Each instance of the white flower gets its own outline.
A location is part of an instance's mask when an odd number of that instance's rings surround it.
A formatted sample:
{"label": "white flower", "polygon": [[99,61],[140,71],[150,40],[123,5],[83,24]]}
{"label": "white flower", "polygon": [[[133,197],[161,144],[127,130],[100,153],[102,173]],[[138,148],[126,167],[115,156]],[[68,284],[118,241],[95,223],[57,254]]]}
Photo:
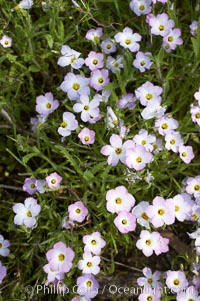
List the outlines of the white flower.
{"label": "white flower", "polygon": [[30,9],[31,8],[33,4],[33,0],[24,0],[20,1],[20,2],[15,8],[16,10],[23,9]]}

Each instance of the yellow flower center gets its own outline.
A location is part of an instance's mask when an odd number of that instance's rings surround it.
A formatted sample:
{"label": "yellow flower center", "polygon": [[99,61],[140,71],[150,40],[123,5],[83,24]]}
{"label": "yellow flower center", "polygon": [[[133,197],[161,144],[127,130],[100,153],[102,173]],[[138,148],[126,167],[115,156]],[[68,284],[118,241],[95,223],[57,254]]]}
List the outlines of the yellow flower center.
{"label": "yellow flower center", "polygon": [[89,136],[85,136],[84,139],[86,142],[89,141]]}
{"label": "yellow flower center", "polygon": [[35,188],[35,184],[33,182],[30,186],[30,188],[34,189]]}
{"label": "yellow flower center", "polygon": [[121,204],[122,202],[121,198],[116,198],[115,200],[116,204]]}
{"label": "yellow flower center", "polygon": [[3,244],[1,242],[0,244],[0,248],[2,248]]}
{"label": "yellow flower center", "polygon": [[198,215],[194,213],[193,215],[192,213],[192,217],[195,221],[196,220],[198,219]]}
{"label": "yellow flower center", "polygon": [[151,240],[147,240],[145,241],[146,245],[149,245],[147,246],[151,245]]}
{"label": "yellow flower center", "polygon": [[169,49],[170,48],[169,44],[166,44],[165,47],[165,49]]}
{"label": "yellow flower center", "polygon": [[107,49],[111,49],[111,45],[109,44],[107,44],[106,47]]}
{"label": "yellow flower center", "polygon": [[145,8],[145,6],[144,5],[140,5],[139,8],[139,10],[143,11]]}
{"label": "yellow flower center", "polygon": [[142,158],[141,157],[137,157],[136,160],[136,162],[141,163],[142,162]]}
{"label": "yellow flower center", "polygon": [[67,127],[67,123],[63,121],[60,125],[62,128],[66,128]]}
{"label": "yellow flower center", "polygon": [[123,225],[126,225],[127,224],[127,220],[123,220],[121,221]]}
{"label": "yellow flower center", "polygon": [[46,106],[47,109],[50,109],[52,105],[49,103],[47,103]]}
{"label": "yellow flower center", "polygon": [[119,65],[118,61],[117,63],[116,61],[114,64],[114,67],[118,67]]}
{"label": "yellow flower center", "polygon": [[129,45],[131,42],[131,40],[130,39],[126,39],[125,42],[125,44]]}
{"label": "yellow flower center", "polygon": [[118,155],[122,153],[122,149],[120,148],[116,148],[115,151],[116,154]]}
{"label": "yellow flower center", "polygon": [[194,116],[198,119],[200,118],[200,113],[198,113]]}
{"label": "yellow flower center", "polygon": [[148,278],[148,283],[151,284],[152,284],[153,281],[152,278]]}
{"label": "yellow flower center", "polygon": [[146,98],[147,100],[151,100],[153,96],[151,95],[153,94],[148,93],[147,95],[146,93]]}
{"label": "yellow flower center", "polygon": [[95,65],[97,65],[98,64],[98,60],[95,59],[91,62]]}
{"label": "yellow flower center", "polygon": [[145,65],[145,61],[140,61],[140,65],[143,66]]}
{"label": "yellow flower center", "polygon": [[171,36],[169,36],[168,39],[169,42],[172,42],[173,41],[173,37]]}
{"label": "yellow flower center", "polygon": [[148,220],[149,219],[146,213],[144,211],[141,216],[144,220]]}
{"label": "yellow flower center", "polygon": [[56,182],[55,178],[54,180],[53,178],[51,181],[52,184],[55,184]]}
{"label": "yellow flower center", "polygon": [[163,209],[159,209],[158,212],[158,214],[162,216],[165,212]]}
{"label": "yellow flower center", "polygon": [[91,281],[87,281],[86,284],[89,288],[90,287],[92,286],[92,282]]}
{"label": "yellow flower center", "polygon": [[175,212],[178,212],[180,208],[177,204],[175,207]]}
{"label": "yellow flower center", "polygon": [[92,240],[91,243],[92,245],[96,245],[96,240]]}
{"label": "yellow flower center", "polygon": [[186,152],[183,152],[181,153],[182,157],[186,157],[187,156]]}
{"label": "yellow flower center", "polygon": [[164,26],[162,25],[160,25],[159,28],[160,31],[163,31],[164,30]]}
{"label": "yellow flower center", "polygon": [[99,78],[98,81],[101,85],[104,81],[104,79],[103,78]]}
{"label": "yellow flower center", "polygon": [[194,187],[195,191],[200,190],[200,185],[195,185]]}
{"label": "yellow flower center", "polygon": [[142,140],[141,143],[143,145],[147,144],[146,143],[146,140]]}
{"label": "yellow flower center", "polygon": [[170,142],[170,144],[174,145],[176,141],[173,139],[171,139]]}
{"label": "yellow flower center", "polygon": [[147,301],[152,301],[153,300],[151,296],[148,296],[147,299]]}
{"label": "yellow flower center", "polygon": [[73,89],[75,90],[79,90],[80,88],[80,84],[76,83],[75,82],[72,86]]}
{"label": "yellow flower center", "polygon": [[28,216],[26,217],[32,217],[32,214],[29,210],[26,215]]}
{"label": "yellow flower center", "polygon": [[91,262],[87,262],[87,266],[90,267],[92,266],[92,263]]}
{"label": "yellow flower center", "polygon": [[117,126],[119,122],[118,123],[118,119],[114,119],[116,120],[112,120],[112,123],[116,126]]}
{"label": "yellow flower center", "polygon": [[65,255],[63,254],[59,254],[58,257],[59,262],[60,261],[64,261],[65,257]]}
{"label": "yellow flower center", "polygon": [[4,44],[7,45],[10,43],[7,41],[5,41]]}
{"label": "yellow flower center", "polygon": [[80,212],[82,211],[78,208],[74,211],[78,214],[82,213]]}
{"label": "yellow flower center", "polygon": [[72,64],[75,60],[75,57],[73,56],[72,55],[71,62]]}
{"label": "yellow flower center", "polygon": [[89,106],[87,105],[86,106],[85,104],[84,109],[86,112],[89,108]]}
{"label": "yellow flower center", "polygon": [[163,123],[161,127],[163,128],[161,129],[167,129],[168,127],[167,123]]}
{"label": "yellow flower center", "polygon": [[174,285],[179,285],[180,281],[177,279],[176,279],[173,281]]}

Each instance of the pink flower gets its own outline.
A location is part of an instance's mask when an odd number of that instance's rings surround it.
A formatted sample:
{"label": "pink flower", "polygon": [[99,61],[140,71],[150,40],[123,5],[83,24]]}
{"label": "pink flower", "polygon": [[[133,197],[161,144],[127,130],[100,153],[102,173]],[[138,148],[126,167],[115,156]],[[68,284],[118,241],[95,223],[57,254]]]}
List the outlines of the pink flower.
{"label": "pink flower", "polygon": [[110,81],[108,75],[109,77],[108,70],[106,69],[102,69],[100,70],[94,70],[91,75],[90,82],[90,86],[96,90],[97,91],[103,90],[103,87],[109,83]]}
{"label": "pink flower", "polygon": [[195,156],[194,155],[192,146],[186,146],[182,145],[180,146],[179,146],[178,150],[180,158],[187,164],[188,164],[193,160]]}
{"label": "pink flower", "polygon": [[119,215],[114,219],[114,223],[115,225],[121,233],[127,233],[131,231],[134,231],[136,227],[136,219],[135,215],[129,212],[125,211],[121,211],[117,214]]}
{"label": "pink flower", "polygon": [[200,197],[200,175],[195,177],[194,178],[190,177],[187,179],[186,184],[186,192],[192,195],[193,194],[195,198],[196,198]]}
{"label": "pink flower", "polygon": [[60,186],[60,182],[62,181],[62,177],[60,176],[55,172],[53,173],[52,173],[48,176],[46,178],[46,183],[48,187],[53,189],[61,187]]}
{"label": "pink flower", "polygon": [[87,58],[85,60],[85,65],[88,66],[91,71],[92,71],[103,68],[104,64],[104,57],[102,53],[98,53],[93,51],[90,51]]}
{"label": "pink flower", "polygon": [[179,221],[183,222],[186,218],[187,214],[190,212],[191,208],[191,206],[185,201],[184,197],[180,194],[174,196],[171,200],[174,206],[174,210],[175,216]]}
{"label": "pink flower", "polygon": [[82,129],[78,135],[78,136],[82,143],[86,145],[93,144],[95,141],[95,131],[89,129],[85,127],[85,128]]}
{"label": "pink flower", "polygon": [[92,234],[83,236],[83,241],[85,245],[84,250],[84,252],[92,252],[93,254],[98,255],[101,253],[101,249],[106,245],[106,241],[103,239],[102,238],[100,232],[96,231],[98,232],[93,232]]}
{"label": "pink flower", "polygon": [[171,131],[177,129],[178,127],[178,121],[172,118],[172,117],[163,116],[155,122],[155,126],[157,129],[160,135],[164,136]]}
{"label": "pink flower", "polygon": [[126,49],[128,49],[132,52],[136,52],[139,50],[140,46],[137,42],[140,42],[142,38],[141,35],[137,34],[138,33],[133,33],[132,29],[128,27],[125,27],[122,32],[117,33],[114,37],[116,42],[119,43],[120,43],[120,45]]}
{"label": "pink flower", "polygon": [[181,37],[181,30],[178,28],[174,28],[176,29],[171,29],[168,35],[164,36],[163,41],[163,42],[162,46],[167,53],[171,52],[171,50],[175,50],[177,46],[178,45],[182,45],[183,43],[183,41]]}
{"label": "pink flower", "polygon": [[200,87],[197,92],[194,93],[194,97],[198,102],[200,106]]}
{"label": "pink flower", "polygon": [[70,220],[79,222],[83,222],[86,217],[88,214],[88,210],[85,206],[82,201],[79,201],[75,202],[75,203],[68,206],[69,218]]}
{"label": "pink flower", "polygon": [[54,244],[53,248],[49,250],[46,254],[46,257],[49,263],[49,267],[54,271],[60,272],[64,273],[69,272],[72,266],[72,262],[74,258],[75,254],[73,250],[69,247],[65,246],[67,245],[61,241],[55,244]]}
{"label": "pink flower", "polygon": [[144,146],[145,150],[148,152],[152,152],[153,150],[153,145],[156,141],[156,136],[148,133],[147,130],[143,129],[141,129],[138,134],[133,137],[133,141],[137,144],[135,145],[140,145]]}
{"label": "pink flower", "polygon": [[112,213],[118,213],[121,211],[125,211],[129,212],[132,207],[134,206],[135,202],[135,198],[130,194],[125,186],[119,186],[114,189],[107,191],[106,196],[107,203],[106,206],[107,210]]}
{"label": "pink flower", "polygon": [[156,86],[150,82],[148,81],[147,80],[144,84],[137,88],[135,92],[137,100],[138,98],[140,102],[143,106],[146,106],[150,104],[148,103],[153,103],[154,107],[156,103],[156,105],[160,105],[161,101],[161,97],[160,95],[162,94],[163,90],[160,86]]}
{"label": "pink flower", "polygon": [[49,92],[44,95],[45,96],[41,95],[36,98],[36,111],[40,114],[48,117],[53,111],[57,109],[59,105],[59,101],[53,99],[53,94],[50,92]]}
{"label": "pink flower", "polygon": [[200,105],[196,106],[195,107],[192,103],[190,110],[191,116],[193,122],[198,124],[200,127]]}
{"label": "pink flower", "polygon": [[141,145],[138,145],[133,148],[131,148],[127,149],[126,154],[126,163],[129,168],[133,168],[138,171],[144,169],[146,165],[147,164],[153,161],[153,157],[152,154],[147,151],[146,151],[145,147]]}
{"label": "pink flower", "polygon": [[189,27],[190,29],[190,33],[194,36],[196,36],[198,29],[198,21],[194,20],[194,22],[193,20]]}
{"label": "pink flower", "polygon": [[165,224],[170,225],[174,223],[175,219],[174,210],[174,206],[170,199],[166,200],[164,198],[160,197],[155,197],[153,200],[153,205],[151,205],[147,208],[146,212],[149,217],[151,218],[151,222],[153,225],[153,226],[157,228],[162,226]]}
{"label": "pink flower", "polygon": [[78,287],[77,289],[77,293],[85,298],[85,299],[82,300],[88,300],[88,298],[94,298],[98,293],[99,288],[99,284],[95,278],[92,274],[83,274],[82,276],[78,277],[77,282]]}
{"label": "pink flower", "polygon": [[5,35],[0,39],[0,43],[4,48],[8,48],[12,46],[12,38],[11,38],[6,35]]}
{"label": "pink flower", "polygon": [[168,288],[173,289],[174,292],[178,292],[184,289],[188,286],[188,282],[186,278],[185,273],[182,271],[167,271],[166,274],[166,284]]}
{"label": "pink flower", "polygon": [[100,261],[100,257],[96,255],[97,256],[94,256],[90,253],[87,252],[83,254],[83,259],[78,261],[77,265],[78,269],[82,270],[82,273],[86,274],[90,274],[97,275],[100,271],[100,266],[99,268]]}

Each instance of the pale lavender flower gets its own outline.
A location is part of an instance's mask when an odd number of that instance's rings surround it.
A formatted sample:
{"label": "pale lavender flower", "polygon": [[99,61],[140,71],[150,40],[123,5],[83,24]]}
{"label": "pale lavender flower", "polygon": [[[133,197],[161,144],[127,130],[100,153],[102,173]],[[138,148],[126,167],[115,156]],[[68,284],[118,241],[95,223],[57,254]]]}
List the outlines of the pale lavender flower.
{"label": "pale lavender flower", "polygon": [[190,110],[191,116],[193,122],[198,124],[200,127],[200,105],[196,106],[195,107],[192,103]]}
{"label": "pale lavender flower", "polygon": [[85,60],[85,65],[88,66],[91,71],[92,71],[103,68],[104,64],[104,55],[102,53],[98,53],[93,51],[90,51],[87,58]]}
{"label": "pale lavender flower", "polygon": [[163,42],[162,46],[165,51],[169,53],[170,52],[176,49],[177,45],[182,45],[183,43],[183,41],[181,37],[181,30],[178,28],[174,28],[176,29],[171,29],[168,35],[164,36],[163,41]]}
{"label": "pale lavender flower", "polygon": [[148,289],[144,289],[142,293],[138,296],[138,301],[144,301],[148,300],[157,301],[161,301],[161,293],[159,289],[155,290],[157,289],[151,288],[146,288]]}
{"label": "pale lavender flower", "polygon": [[164,136],[171,131],[177,129],[179,125],[177,120],[176,120],[170,116],[169,117],[165,116],[163,116],[155,122],[155,126],[157,129],[160,135]]}
{"label": "pale lavender flower", "polygon": [[190,211],[191,210],[191,206],[185,201],[184,197],[180,194],[176,195],[171,199],[171,201],[174,206],[174,212],[175,216],[178,220],[182,222],[186,219],[187,215]]}
{"label": "pale lavender flower", "polygon": [[91,29],[87,31],[86,35],[86,39],[89,40],[93,41],[96,45],[97,42],[98,44],[101,36],[102,38],[103,32],[103,31],[101,27],[99,27],[95,29]]}
{"label": "pale lavender flower", "polygon": [[64,273],[62,272],[57,271],[53,270],[50,268],[50,264],[49,263],[43,266],[43,268],[44,272],[47,273],[47,281],[50,282],[54,282],[56,280],[64,280]]}
{"label": "pale lavender flower", "polygon": [[166,274],[166,284],[169,289],[173,289],[174,292],[177,292],[188,287],[188,281],[187,281],[185,273],[182,271],[167,271]]}
{"label": "pale lavender flower", "polygon": [[103,90],[103,87],[109,83],[110,82],[109,78],[109,74],[107,69],[103,69],[99,70],[94,70],[91,75],[90,82],[90,86],[96,90],[97,91]]}
{"label": "pale lavender flower", "polygon": [[46,181],[44,180],[36,180],[35,184],[36,186],[37,191],[42,194],[43,193],[45,192],[46,188]]}
{"label": "pale lavender flower", "polygon": [[190,27],[190,33],[194,36],[198,35],[197,34],[198,28],[198,21],[195,20],[190,24],[189,29]]}
{"label": "pale lavender flower", "polygon": [[183,145],[184,142],[182,138],[180,133],[172,130],[172,131],[167,132],[167,134],[165,136],[165,148],[169,150],[171,150],[176,153],[178,152],[180,146]]}
{"label": "pale lavender flower", "polygon": [[134,61],[133,62],[133,66],[138,69],[142,73],[151,68],[151,66],[153,63],[150,58],[149,56],[150,56],[153,54],[149,52],[142,53],[144,52],[139,51],[136,55],[136,57]]}
{"label": "pale lavender flower", "polygon": [[113,56],[108,56],[106,62],[106,67],[114,73],[118,72],[116,71],[120,72],[121,70],[122,67],[123,69],[123,61],[124,57],[120,55],[119,55],[115,58],[111,57]]}
{"label": "pale lavender flower", "polygon": [[38,116],[34,118],[30,118],[30,123],[32,126],[31,128],[33,129],[31,130],[35,132],[37,128],[38,128],[47,120],[47,116],[41,115],[36,115]]}
{"label": "pale lavender flower", "polygon": [[4,257],[6,257],[10,254],[10,250],[8,248],[10,245],[10,241],[5,239],[4,238],[1,234],[0,236],[0,255]]}
{"label": "pale lavender flower", "polygon": [[85,61],[84,60],[83,58],[79,58],[79,57],[81,54],[81,53],[76,51],[72,49],[68,46],[66,45],[62,45],[61,50],[62,56],[58,60],[57,64],[62,67],[64,67],[70,65],[71,65],[71,67],[75,69],[79,69],[83,66]]}
{"label": "pale lavender flower", "polygon": [[116,115],[113,110],[110,106],[107,106],[107,112],[108,116],[107,118],[108,126],[111,128],[113,128],[119,125],[120,122],[118,117]]}
{"label": "pale lavender flower", "polygon": [[35,193],[37,191],[36,182],[36,178],[26,178],[24,182],[23,189],[26,192],[31,195]]}
{"label": "pale lavender flower", "polygon": [[33,0],[23,0],[19,2],[19,3],[15,8],[15,10],[25,9],[26,10],[31,9],[33,5]]}
{"label": "pale lavender flower", "polygon": [[52,249],[51,249],[46,253],[46,257],[48,261],[50,269],[51,269],[58,272],[65,273],[69,272],[72,266],[72,262],[75,256],[75,254],[73,250],[69,247],[65,246],[67,245],[61,241],[55,244],[54,245]]}
{"label": "pale lavender flower", "polygon": [[171,18],[170,20],[169,17],[166,13],[162,13],[162,14],[155,15],[157,16],[152,15],[149,20],[149,24],[151,28],[151,33],[155,35],[159,35],[163,37],[167,36],[170,32],[170,31],[174,26],[175,23],[174,22]]}
{"label": "pale lavender flower", "polygon": [[136,227],[136,218],[134,214],[126,211],[121,211],[117,214],[119,215],[114,219],[114,223],[115,225],[121,233],[127,233],[131,231],[134,231]]}
{"label": "pale lavender flower", "polygon": [[79,222],[79,223],[83,222],[86,217],[88,214],[88,210],[85,205],[84,205],[82,201],[79,201],[75,202],[75,203],[68,206],[69,218],[70,220]]}
{"label": "pale lavender flower", "polygon": [[77,265],[78,269],[82,270],[82,273],[86,274],[90,274],[97,275],[100,271],[100,266],[99,268],[100,260],[100,256],[96,255],[97,256],[94,256],[90,253],[89,252],[85,252],[83,255],[83,259],[78,261]]}
{"label": "pale lavender flower", "polygon": [[190,286],[185,290],[184,291],[182,290],[178,291],[176,298],[177,301],[187,301],[185,300],[192,301],[200,301],[200,295],[199,297],[198,291],[194,286]]}
{"label": "pale lavender flower", "polygon": [[36,98],[36,110],[38,113],[47,117],[55,110],[57,109],[59,105],[59,101],[53,99],[53,94],[50,92],[49,92],[44,95],[45,96],[41,95]]}
{"label": "pale lavender flower", "polygon": [[158,86],[156,86],[150,82],[148,81],[147,80],[144,84],[137,88],[135,92],[137,100],[138,98],[140,102],[143,106],[146,106],[150,104],[148,103],[153,103],[154,107],[156,105],[160,105],[161,101],[161,95],[163,91],[162,87]]}
{"label": "pale lavender flower", "polygon": [[60,87],[62,91],[67,92],[67,95],[70,100],[78,100],[81,94],[89,95],[90,94],[89,83],[90,79],[78,74],[75,74],[71,72],[69,72],[69,74],[68,72],[64,78],[64,81],[62,82]]}
{"label": "pale lavender flower", "polygon": [[136,99],[136,98],[132,93],[128,93],[128,94],[121,95],[123,96],[118,100],[117,105],[120,109],[124,108],[133,109],[135,108],[136,104],[135,105]]}
{"label": "pale lavender flower", "polygon": [[71,135],[71,131],[76,130],[78,126],[78,123],[74,114],[70,112],[64,112],[63,115],[63,120],[58,129],[58,132],[61,136],[66,137],[70,135]]}
{"label": "pale lavender flower", "polygon": [[155,271],[153,274],[151,269],[147,267],[146,267],[142,269],[143,273],[143,275],[146,277],[139,277],[137,280],[137,284],[140,286],[144,286],[144,288],[151,287],[155,288],[159,288],[163,286],[162,285],[161,282],[159,282],[161,274],[159,271]]}
{"label": "pale lavender flower", "polygon": [[62,228],[66,229],[70,229],[75,225],[73,220],[70,220],[68,216],[65,216],[62,221]]}
{"label": "pale lavender flower", "polygon": [[4,48],[8,48],[12,46],[12,38],[11,38],[6,35],[2,35],[4,36],[0,39],[0,43]]}
{"label": "pale lavender flower", "polygon": [[94,298],[98,293],[99,288],[99,284],[95,278],[92,274],[83,274],[83,275],[77,278],[77,283],[78,287],[77,288],[77,292],[78,294],[87,298]]}
{"label": "pale lavender flower", "polygon": [[36,218],[39,214],[41,210],[41,207],[38,203],[37,205],[37,200],[31,197],[27,198],[26,197],[24,204],[20,203],[18,203],[13,206],[13,210],[16,215],[14,219],[14,224],[19,225],[24,225],[28,228],[34,228],[36,225]]}
{"label": "pale lavender flower", "polygon": [[132,0],[129,5],[130,5],[131,10],[138,16],[146,14],[149,14],[151,12],[151,8],[152,0]]}
{"label": "pale lavender flower", "polygon": [[146,213],[146,209],[148,208],[149,204],[149,202],[143,201],[142,200],[139,204],[134,207],[133,208],[131,212],[136,216],[137,222],[137,223],[146,228],[150,228],[149,221],[150,223],[150,219]]}
{"label": "pale lavender flower", "polygon": [[185,188],[187,193],[192,195],[196,198],[200,197],[200,175],[198,176],[197,176],[193,178],[194,177],[189,177],[186,182],[186,188]]}
{"label": "pale lavender flower", "polygon": [[116,52],[116,43],[112,40],[110,38],[106,38],[108,39],[103,40],[100,45],[102,49],[105,54],[108,54]]}
{"label": "pale lavender flower", "polygon": [[138,171],[144,169],[146,165],[147,164],[153,161],[153,157],[151,153],[147,151],[146,151],[145,147],[141,145],[138,145],[133,148],[129,148],[126,152],[126,164],[129,168],[133,168]]}
{"label": "pale lavender flower", "polygon": [[79,101],[74,104],[73,108],[74,112],[79,113],[81,112],[81,118],[84,122],[88,122],[89,121],[93,118],[95,118],[99,117],[100,113],[99,106],[99,101],[98,99],[94,99],[90,101],[89,97],[86,95],[81,95]]}
{"label": "pale lavender flower", "polygon": [[89,129],[85,127],[85,128],[82,129],[78,135],[78,136],[82,143],[86,145],[93,144],[95,141],[95,131]]}
{"label": "pale lavender flower", "polygon": [[157,119],[161,118],[164,114],[166,110],[166,107],[162,107],[159,103],[160,102],[153,102],[155,101],[151,102],[151,100],[143,110],[141,113],[141,117],[142,115],[143,119],[148,120],[153,118],[157,118]]}
{"label": "pale lavender flower", "polygon": [[194,154],[192,146],[188,146],[182,145],[180,146],[179,146],[178,150],[180,158],[187,164],[189,164],[194,158],[195,157]]}
{"label": "pale lavender flower", "polygon": [[138,33],[133,33],[133,31],[131,28],[127,27],[125,27],[122,32],[117,33],[114,37],[116,42],[119,43],[120,43],[120,45],[126,49],[128,49],[132,52],[136,52],[139,50],[140,46],[137,42],[140,42],[142,38]]}
{"label": "pale lavender flower", "polygon": [[101,249],[106,245],[106,241],[103,239],[102,238],[100,232],[96,231],[89,235],[84,235],[83,237],[83,241],[85,245],[84,250],[84,252],[91,252],[96,255],[99,255],[101,253]]}
{"label": "pale lavender flower", "polygon": [[5,266],[3,266],[1,260],[0,262],[0,284],[1,284],[3,280],[6,276],[7,274],[7,270]]}
{"label": "pale lavender flower", "polygon": [[58,174],[55,172],[53,173],[52,173],[48,176],[46,178],[46,183],[48,187],[52,189],[59,188],[60,186],[60,182],[62,181],[62,177]]}
{"label": "pale lavender flower", "polygon": [[156,141],[156,136],[148,133],[147,130],[143,129],[141,129],[138,134],[133,137],[133,141],[137,144],[135,145],[140,145],[145,146],[143,147],[147,150],[146,151],[152,152],[153,150],[153,145]]}

